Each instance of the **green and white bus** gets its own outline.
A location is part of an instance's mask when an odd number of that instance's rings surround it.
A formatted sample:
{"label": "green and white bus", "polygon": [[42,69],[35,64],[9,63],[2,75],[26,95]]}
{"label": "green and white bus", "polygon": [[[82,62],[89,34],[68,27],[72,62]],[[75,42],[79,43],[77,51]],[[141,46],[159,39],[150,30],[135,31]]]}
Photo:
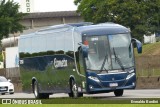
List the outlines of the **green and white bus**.
{"label": "green and white bus", "polygon": [[23,87],[23,91],[28,92],[33,92],[36,98],[49,98],[49,95],[56,93],[68,93],[70,97],[82,97],[83,93],[90,94],[101,93],[114,92],[115,96],[123,96],[123,89],[134,89],[136,86],[136,74],[135,61],[134,56],[133,43],[136,43],[137,49],[140,54],[142,51],[142,44],[138,40],[131,38],[130,30],[122,25],[111,23],[105,23],[93,25],[92,23],[86,23],[69,24],[57,25],[46,28],[30,34],[20,36],[18,44],[20,60],[20,70]]}

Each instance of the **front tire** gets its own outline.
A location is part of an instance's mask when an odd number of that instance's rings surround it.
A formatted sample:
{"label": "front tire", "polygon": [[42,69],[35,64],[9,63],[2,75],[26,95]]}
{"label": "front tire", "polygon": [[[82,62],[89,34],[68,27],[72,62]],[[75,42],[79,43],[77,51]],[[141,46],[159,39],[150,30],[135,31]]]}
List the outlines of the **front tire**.
{"label": "front tire", "polygon": [[1,93],[1,95],[5,95],[5,93]]}
{"label": "front tire", "polygon": [[14,92],[9,93],[12,94],[14,94]]}
{"label": "front tire", "polygon": [[78,88],[76,82],[72,79],[70,82],[70,89],[71,93],[69,93],[69,97],[78,98],[79,97],[83,97],[83,93],[79,93],[78,90]]}
{"label": "front tire", "polygon": [[49,94],[41,93],[39,92],[39,88],[38,83],[39,82],[35,81],[33,87],[33,92],[35,96],[35,98],[40,99],[48,99],[49,98]]}
{"label": "front tire", "polygon": [[123,89],[118,89],[120,90],[115,90],[114,93],[116,97],[122,96],[123,94]]}
{"label": "front tire", "polygon": [[71,83],[72,84],[71,93],[73,94],[73,98],[77,98],[78,96],[78,88],[76,83],[73,79]]}

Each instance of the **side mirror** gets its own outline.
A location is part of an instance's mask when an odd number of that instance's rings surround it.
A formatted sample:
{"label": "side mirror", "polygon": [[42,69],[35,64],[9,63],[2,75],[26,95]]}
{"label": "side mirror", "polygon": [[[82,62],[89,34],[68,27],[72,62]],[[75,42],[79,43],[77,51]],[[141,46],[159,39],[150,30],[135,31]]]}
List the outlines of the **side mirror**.
{"label": "side mirror", "polygon": [[9,80],[8,78],[8,82],[11,82],[10,78]]}
{"label": "side mirror", "polygon": [[88,57],[88,46],[84,45],[83,44],[82,49],[83,57],[86,58]]}
{"label": "side mirror", "polygon": [[132,38],[132,42],[136,43],[137,51],[138,53],[142,53],[142,43],[138,40],[134,38]]}
{"label": "side mirror", "polygon": [[81,46],[83,57],[86,58],[88,57],[88,49],[89,47],[88,46],[81,43],[77,43]]}

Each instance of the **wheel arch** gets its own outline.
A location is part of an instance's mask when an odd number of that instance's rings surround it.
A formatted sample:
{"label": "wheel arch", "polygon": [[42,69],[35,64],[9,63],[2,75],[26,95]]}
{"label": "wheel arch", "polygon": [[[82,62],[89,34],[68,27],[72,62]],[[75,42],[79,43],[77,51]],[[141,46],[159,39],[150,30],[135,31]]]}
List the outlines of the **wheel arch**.
{"label": "wheel arch", "polygon": [[76,83],[75,75],[74,77],[74,75],[70,75],[69,80],[69,82],[70,84],[73,79]]}
{"label": "wheel arch", "polygon": [[72,87],[72,83],[71,85],[72,81],[75,81],[76,82],[75,76],[74,75],[70,75],[69,80],[69,84],[71,90]]}

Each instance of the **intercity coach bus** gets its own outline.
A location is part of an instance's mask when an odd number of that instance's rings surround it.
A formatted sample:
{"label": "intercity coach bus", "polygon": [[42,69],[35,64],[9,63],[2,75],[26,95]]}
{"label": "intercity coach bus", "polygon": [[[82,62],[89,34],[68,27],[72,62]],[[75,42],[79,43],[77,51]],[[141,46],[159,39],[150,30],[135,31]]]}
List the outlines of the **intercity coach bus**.
{"label": "intercity coach bus", "polygon": [[85,22],[84,23],[70,24],[57,25],[46,28],[30,34],[25,35],[21,35],[18,42],[20,61],[20,70],[23,89],[26,92],[33,92],[36,98],[49,98],[49,95],[56,93],[68,93],[69,97],[73,97],[74,98],[83,96],[83,93],[89,94],[102,93],[114,92],[115,96],[123,96],[123,89],[134,89],[136,86],[136,71],[135,64],[133,43],[136,45],[138,53],[142,53],[142,44],[137,40],[131,37],[130,30],[122,25],[111,23],[94,24]]}

